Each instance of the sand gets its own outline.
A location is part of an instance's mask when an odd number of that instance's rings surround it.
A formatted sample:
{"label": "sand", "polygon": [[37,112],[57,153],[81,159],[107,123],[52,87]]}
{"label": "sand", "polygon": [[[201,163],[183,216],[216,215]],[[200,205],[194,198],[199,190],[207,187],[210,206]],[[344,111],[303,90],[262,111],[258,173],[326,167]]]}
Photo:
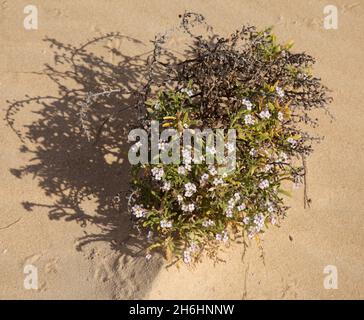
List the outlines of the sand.
{"label": "sand", "polygon": [[[2,124],[0,128],[1,139],[0,238],[0,299],[254,299],[364,299],[364,273],[363,146],[362,141],[364,112],[361,103],[362,84],[364,79],[364,21],[364,2],[352,0],[329,1],[339,9],[339,26],[337,30],[324,30],[323,25],[323,11],[326,1],[270,1],[266,0],[250,1],[84,1],[37,1],[39,16],[38,30],[25,30],[23,25],[25,1],[0,1],[0,93]],[[178,15],[186,10],[202,13],[219,34],[227,34],[247,22],[262,28],[273,25],[280,40],[295,40],[297,50],[305,51],[317,58],[316,72],[330,89],[335,100],[330,107],[336,119],[333,123],[323,116],[317,133],[326,137],[309,160],[309,195],[313,201],[310,209],[303,209],[302,190],[294,191],[293,198],[287,200],[292,209],[281,227],[269,229],[260,244],[252,242],[244,253],[243,245],[235,244],[220,253],[226,262],[215,265],[210,261],[204,261],[195,267],[167,268],[158,257],[147,263],[143,254],[143,244],[137,238],[128,217],[110,204],[110,196],[127,186],[128,167],[119,151],[124,149],[123,139],[112,141],[103,135],[98,146],[89,145],[78,129],[77,105],[80,94],[77,89],[85,90],[100,85],[111,88],[120,80],[132,88],[143,75],[143,63],[155,34],[170,28],[178,22]],[[75,63],[85,67],[78,70],[80,76],[73,74],[75,67],[69,59],[56,65],[55,55],[70,57],[71,49],[110,32],[120,32],[121,36],[107,38],[88,45],[85,52],[77,51],[78,58],[85,58]],[[30,264],[38,268],[38,290],[25,290],[23,267]],[[328,265],[336,266],[338,273],[338,289],[324,289],[324,268]],[[134,115],[126,113],[114,127],[123,127]],[[93,120],[96,124],[108,110],[104,105]],[[95,55],[106,63],[99,69],[95,67]],[[131,103],[126,97],[121,103]],[[48,63],[48,73],[43,71]]]}

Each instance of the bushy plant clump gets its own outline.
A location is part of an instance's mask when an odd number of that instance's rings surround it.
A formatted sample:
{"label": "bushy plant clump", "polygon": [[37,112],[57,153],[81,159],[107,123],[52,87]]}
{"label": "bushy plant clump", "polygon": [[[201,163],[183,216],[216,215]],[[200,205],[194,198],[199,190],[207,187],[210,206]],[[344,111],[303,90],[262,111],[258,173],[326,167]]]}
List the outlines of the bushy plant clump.
{"label": "bushy plant clump", "polygon": [[[188,58],[178,63],[162,64],[168,71],[167,80],[152,91],[152,76],[146,86],[142,100],[146,108],[143,126],[148,126],[152,120],[161,122],[161,128],[173,128],[180,132],[184,129],[202,129],[208,128],[235,129],[237,134],[236,147],[236,169],[230,174],[218,174],[219,163],[206,164],[204,155],[200,159],[202,163],[194,163],[191,151],[181,146],[181,158],[179,164],[140,164],[133,166],[132,194],[129,199],[129,209],[135,221],[145,232],[151,244],[147,253],[147,259],[155,248],[163,249],[168,258],[173,257],[188,263],[195,261],[204,251],[216,258],[217,247],[240,236],[257,237],[270,225],[277,225],[286,214],[287,208],[282,197],[288,193],[282,187],[283,181],[291,181],[296,184],[302,184],[305,173],[304,159],[312,152],[312,142],[318,139],[307,133],[306,125],[316,126],[318,121],[309,115],[313,109],[325,109],[331,98],[327,96],[327,89],[310,72],[315,59],[304,53],[291,52],[292,44],[279,44],[270,29],[258,31],[253,27],[244,27],[227,38],[194,36],[189,27],[192,23],[203,22],[203,17],[192,14],[184,14],[181,26],[193,40],[192,51]],[[161,37],[155,41],[155,48],[151,62],[158,66],[158,55],[162,53],[161,45],[165,39]],[[204,145],[206,153],[214,154],[216,149]],[[159,141],[159,149],[164,150],[166,141]]]}

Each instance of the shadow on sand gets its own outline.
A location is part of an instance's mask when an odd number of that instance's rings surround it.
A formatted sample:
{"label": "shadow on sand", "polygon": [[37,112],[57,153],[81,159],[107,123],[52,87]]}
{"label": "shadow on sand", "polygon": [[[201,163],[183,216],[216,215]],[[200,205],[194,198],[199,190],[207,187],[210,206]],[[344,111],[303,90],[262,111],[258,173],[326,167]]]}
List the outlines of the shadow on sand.
{"label": "shadow on sand", "polygon": [[[45,65],[44,71],[38,74],[57,86],[58,93],[53,96],[41,96],[27,97],[20,101],[9,101],[6,120],[22,141],[21,151],[31,155],[32,160],[22,167],[11,169],[12,174],[20,179],[26,175],[36,176],[40,188],[53,200],[51,204],[27,202],[22,203],[27,212],[39,207],[47,208],[50,220],[76,221],[82,228],[91,224],[97,226],[98,232],[87,233],[77,241],[77,249],[82,251],[94,242],[105,242],[110,245],[113,253],[110,262],[116,287],[113,298],[139,298],[143,296],[161,266],[160,258],[146,264],[145,257],[146,242],[132,226],[129,215],[126,211],[126,198],[130,170],[127,158],[127,135],[130,129],[136,122],[137,113],[134,107],[136,96],[129,92],[135,92],[142,83],[148,69],[146,59],[149,53],[143,43],[132,38],[113,33],[94,39],[79,47],[61,43],[54,39],[47,38],[43,40],[54,50],[54,65]],[[89,142],[80,125],[80,110],[87,94],[101,92],[108,89],[121,91],[113,94],[100,96],[91,106],[85,125],[93,138]],[[23,133],[15,129],[14,116],[26,107],[33,109],[37,119],[21,128]],[[128,56],[119,49],[124,42],[129,47],[139,48],[140,55]],[[92,198],[96,204],[95,212],[90,212],[81,204]],[[118,193],[122,201],[116,204],[113,199]],[[138,273],[143,273],[144,277],[139,281]]]}

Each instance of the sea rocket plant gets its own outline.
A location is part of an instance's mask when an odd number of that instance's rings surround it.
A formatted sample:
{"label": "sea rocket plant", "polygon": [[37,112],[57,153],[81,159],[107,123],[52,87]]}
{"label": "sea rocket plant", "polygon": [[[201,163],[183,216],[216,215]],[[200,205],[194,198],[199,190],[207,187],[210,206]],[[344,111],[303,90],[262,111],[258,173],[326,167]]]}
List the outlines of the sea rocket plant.
{"label": "sea rocket plant", "polygon": [[[304,125],[317,126],[317,119],[312,119],[309,114],[312,109],[319,108],[326,110],[326,104],[331,101],[319,79],[312,76],[311,69],[314,59],[303,53],[291,53],[291,44],[284,45],[278,44],[270,29],[260,32],[251,27],[244,27],[227,38],[194,36],[189,25],[203,22],[203,16],[187,13],[182,18],[181,27],[193,41],[193,57],[167,67],[166,82],[160,83],[152,75],[140,102],[147,108],[141,124],[144,128],[150,121],[159,121],[162,128],[172,128],[180,132],[187,127],[191,130],[209,128],[235,129],[237,133],[236,144],[227,144],[225,152],[236,149],[236,170],[230,174],[218,172],[222,165],[218,163],[209,164],[205,161],[208,155],[217,154],[216,148],[203,140],[205,155],[199,155],[201,163],[195,163],[193,156],[194,150],[180,146],[181,158],[179,163],[138,164],[133,166],[132,195],[130,199],[130,211],[135,220],[146,232],[153,243],[147,250],[148,260],[153,250],[160,248],[165,252],[167,257],[174,257],[188,264],[196,260],[205,251],[214,257],[219,244],[226,244],[236,238],[238,234],[252,238],[258,237],[270,225],[278,224],[286,214],[283,196],[288,193],[282,189],[282,181],[302,182],[305,174],[305,166],[299,162],[312,152],[312,142],[317,139],[312,137],[304,130]],[[152,61],[155,68],[163,52],[162,47],[166,39],[162,36],[156,40]],[[159,150],[164,150],[168,141],[159,141]],[[153,84],[158,90],[152,90]]]}

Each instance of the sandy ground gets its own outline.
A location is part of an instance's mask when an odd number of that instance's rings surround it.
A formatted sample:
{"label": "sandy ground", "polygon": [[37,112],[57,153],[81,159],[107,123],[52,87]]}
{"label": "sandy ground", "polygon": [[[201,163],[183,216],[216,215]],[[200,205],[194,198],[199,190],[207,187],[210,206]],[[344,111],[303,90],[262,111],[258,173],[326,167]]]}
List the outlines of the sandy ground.
{"label": "sandy ground", "polygon": [[[326,1],[270,1],[266,0],[250,1],[69,1],[33,1],[39,11],[39,29],[31,31],[23,28],[23,9],[29,1],[9,1],[0,0],[0,95],[2,122],[0,129],[1,162],[0,215],[0,299],[109,299],[141,298],[271,299],[299,299],[364,298],[364,274],[363,145],[362,141],[364,113],[361,98],[364,75],[364,1],[342,0],[329,1],[339,9],[339,29],[326,31],[323,27],[323,11]],[[243,245],[234,245],[220,254],[227,262],[215,266],[208,260],[192,268],[165,268],[157,258],[146,264],[142,251],[143,245],[136,238],[126,215],[120,215],[108,199],[127,183],[128,168],[119,151],[123,149],[123,141],[111,141],[103,135],[98,146],[89,145],[78,129],[77,106],[84,91],[102,87],[111,88],[120,81],[132,88],[143,74],[143,61],[155,34],[170,28],[178,22],[178,15],[186,10],[201,12],[218,33],[227,34],[247,22],[260,27],[275,26],[275,33],[283,40],[295,39],[296,50],[304,50],[317,58],[316,72],[332,90],[335,100],[331,107],[337,121],[331,124],[325,117],[317,133],[326,137],[309,160],[309,194],[313,201],[311,209],[304,210],[300,190],[288,201],[292,208],[281,228],[270,229],[263,238],[262,250],[253,242],[243,256]],[[25,290],[23,267],[30,264],[38,268],[39,290]],[[328,290],[323,287],[326,265],[336,265],[338,273],[338,289]],[[82,50],[81,45],[94,37],[100,37],[110,32],[119,32],[124,36],[110,37],[90,44]],[[119,128],[134,115],[125,113],[122,120],[114,126]],[[100,114],[107,111],[107,107],[101,107]],[[99,123],[102,116],[91,121]],[[120,103],[129,103],[126,97]]]}

